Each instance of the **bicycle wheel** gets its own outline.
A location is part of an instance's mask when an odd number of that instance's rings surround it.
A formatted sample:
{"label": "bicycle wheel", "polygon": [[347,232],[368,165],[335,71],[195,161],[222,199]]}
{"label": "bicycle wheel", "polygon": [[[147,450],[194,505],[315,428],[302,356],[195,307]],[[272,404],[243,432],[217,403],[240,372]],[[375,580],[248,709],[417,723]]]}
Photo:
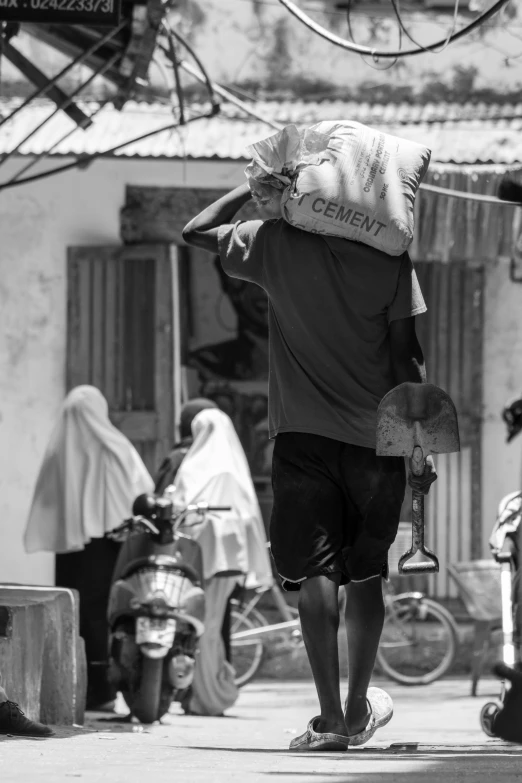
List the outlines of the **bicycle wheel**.
{"label": "bicycle wheel", "polygon": [[249,610],[248,615],[244,615],[242,604],[238,604],[231,609],[231,650],[232,664],[236,673],[235,682],[238,687],[242,687],[254,677],[260,666],[264,655],[264,647],[261,637],[253,637],[242,639],[235,639],[234,635],[239,632],[268,625],[267,621],[259,611],[253,608]]}
{"label": "bicycle wheel", "polygon": [[396,596],[388,602],[382,636],[377,655],[377,663],[385,674],[397,682],[407,685],[421,685],[433,682],[444,675],[450,668],[453,662],[458,644],[458,636],[454,619],[444,607],[429,598],[404,594]]}

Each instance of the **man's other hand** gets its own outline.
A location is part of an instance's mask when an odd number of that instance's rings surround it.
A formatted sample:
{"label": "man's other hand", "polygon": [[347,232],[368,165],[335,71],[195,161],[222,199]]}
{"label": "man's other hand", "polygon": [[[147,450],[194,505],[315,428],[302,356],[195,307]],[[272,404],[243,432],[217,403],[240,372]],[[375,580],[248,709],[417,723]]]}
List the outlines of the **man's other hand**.
{"label": "man's other hand", "polygon": [[408,483],[412,490],[420,494],[426,495],[429,491],[430,487],[437,478],[437,474],[433,458],[431,455],[426,458],[424,472],[422,475],[418,476],[412,473],[410,460],[410,468],[408,476]]}

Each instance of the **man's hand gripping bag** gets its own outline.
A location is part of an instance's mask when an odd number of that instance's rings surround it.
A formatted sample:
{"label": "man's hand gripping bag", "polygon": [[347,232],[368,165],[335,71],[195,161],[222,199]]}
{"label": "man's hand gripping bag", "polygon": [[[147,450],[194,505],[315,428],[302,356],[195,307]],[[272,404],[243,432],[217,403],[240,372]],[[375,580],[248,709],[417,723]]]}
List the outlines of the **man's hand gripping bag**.
{"label": "man's hand gripping bag", "polygon": [[295,125],[291,125],[274,135],[249,147],[253,159],[245,171],[254,197],[263,203],[280,199],[282,216],[291,224],[306,231],[331,235],[365,243],[394,256],[400,255],[408,249],[413,237],[415,196],[428,168],[431,153],[426,147],[372,129],[359,123],[346,121],[342,122],[322,122],[300,132]]}

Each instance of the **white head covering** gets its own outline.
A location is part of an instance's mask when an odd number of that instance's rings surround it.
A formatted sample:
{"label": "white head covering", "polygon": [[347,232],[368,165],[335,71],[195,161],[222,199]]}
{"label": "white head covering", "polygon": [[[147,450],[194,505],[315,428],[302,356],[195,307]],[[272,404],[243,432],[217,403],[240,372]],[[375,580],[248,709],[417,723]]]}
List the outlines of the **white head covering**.
{"label": "white head covering", "polygon": [[246,457],[231,420],[224,412],[216,409],[206,409],[196,415],[192,423],[194,441],[177,474],[175,499],[177,504],[184,505],[199,501],[207,501],[210,505],[232,506],[232,511],[209,517],[208,523],[193,532],[203,549],[204,572],[207,579],[220,572],[239,571],[248,575],[247,583],[249,587],[270,586],[273,580],[262,517]]}
{"label": "white head covering", "polygon": [[154,483],[134,446],[109,420],[107,401],[97,388],[84,385],[73,389],[65,400],[45,454],[36,485],[24,538],[26,552],[47,551],[60,553],[81,550],[93,538],[100,538],[131,514],[133,501],[138,494],[154,491]]}

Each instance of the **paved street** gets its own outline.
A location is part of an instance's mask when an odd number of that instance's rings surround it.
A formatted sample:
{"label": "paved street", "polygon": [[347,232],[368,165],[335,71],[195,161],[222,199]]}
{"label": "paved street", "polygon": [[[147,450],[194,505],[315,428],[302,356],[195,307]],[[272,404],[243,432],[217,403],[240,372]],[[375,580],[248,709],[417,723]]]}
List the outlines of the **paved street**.
{"label": "paved street", "polygon": [[56,739],[36,740],[0,737],[0,780],[4,783],[56,783],[78,779],[85,783],[165,783],[178,780],[194,783],[268,782],[331,783],[358,781],[378,783],[449,781],[522,781],[522,748],[487,739],[480,730],[478,715],[483,703],[498,693],[498,683],[492,680],[480,682],[478,699],[469,698],[469,680],[446,680],[424,688],[407,689],[385,683],[395,702],[395,716],[392,722],[377,734],[369,747],[345,753],[295,755],[287,751],[288,743],[318,710],[314,690],[311,682],[256,682],[244,690],[238,703],[226,718],[199,718],[182,716],[177,709],[160,724],[140,732],[128,724],[102,721],[90,713],[85,728],[60,729]]}

